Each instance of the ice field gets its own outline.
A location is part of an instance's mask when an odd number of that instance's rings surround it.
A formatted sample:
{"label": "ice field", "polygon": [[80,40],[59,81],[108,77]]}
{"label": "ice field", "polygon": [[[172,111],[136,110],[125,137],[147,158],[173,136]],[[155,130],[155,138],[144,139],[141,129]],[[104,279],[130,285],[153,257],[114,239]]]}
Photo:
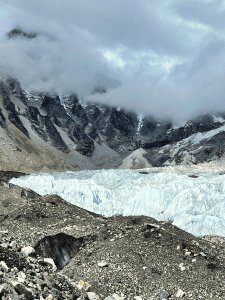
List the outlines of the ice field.
{"label": "ice field", "polygon": [[41,174],[34,174],[16,179],[12,179],[11,183],[36,192],[41,195],[56,194],[71,203],[88,210],[106,216],[110,216],[118,214],[125,215],[146,215],[162,221],[170,221],[177,226],[197,236],[210,235],[216,235],[225,236],[225,175],[220,175],[219,172],[200,172],[195,178],[186,172],[166,172],[152,171],[148,174],[142,174],[135,170],[99,170],[95,171],[88,171],[57,173],[49,174],[45,173]]}

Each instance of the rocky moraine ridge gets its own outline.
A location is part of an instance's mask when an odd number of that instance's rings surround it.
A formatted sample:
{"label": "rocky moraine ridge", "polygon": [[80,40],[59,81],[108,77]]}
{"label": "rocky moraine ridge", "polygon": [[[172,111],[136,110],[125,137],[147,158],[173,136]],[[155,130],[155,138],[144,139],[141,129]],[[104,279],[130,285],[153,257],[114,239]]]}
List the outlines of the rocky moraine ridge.
{"label": "rocky moraine ridge", "polygon": [[8,184],[10,178],[24,175],[13,172],[0,172],[0,181],[0,298],[5,300],[12,299],[34,299],[47,300],[58,299],[121,300],[126,299],[145,300],[193,299],[215,300],[224,298],[225,290],[225,244],[223,238],[215,237],[208,237],[198,238],[191,235],[167,222],[160,222],[148,217],[124,217],[118,216],[107,218],[89,212],[65,202],[57,196],[50,196],[42,197],[30,191]]}
{"label": "rocky moraine ridge", "polygon": [[[12,79],[2,79],[0,83],[0,127],[6,136],[4,140],[9,140],[14,145],[14,149],[29,157],[29,152],[38,152],[37,157],[42,151],[52,152],[65,168],[71,167],[86,168],[118,167],[124,158],[134,151],[140,148],[145,149],[142,154],[147,162],[153,166],[159,166],[185,163],[189,162],[194,163],[203,162],[224,157],[225,114],[203,116],[190,121],[183,126],[177,128],[170,122],[161,121],[151,117],[141,118],[135,114],[118,108],[82,102],[74,95],[67,97],[60,97],[56,95],[39,94],[23,91],[19,83]],[[42,161],[46,161],[46,167],[54,170],[54,163],[50,164],[48,158],[42,158]],[[4,147],[0,143],[0,150],[4,152]],[[32,165],[30,169],[36,169]]]}

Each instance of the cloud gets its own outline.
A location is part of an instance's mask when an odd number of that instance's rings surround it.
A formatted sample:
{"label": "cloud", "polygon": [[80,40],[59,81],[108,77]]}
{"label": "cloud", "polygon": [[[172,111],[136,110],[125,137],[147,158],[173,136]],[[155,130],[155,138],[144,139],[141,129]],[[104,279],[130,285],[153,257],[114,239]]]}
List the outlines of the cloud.
{"label": "cloud", "polygon": [[[150,1],[146,0],[56,0],[7,0],[7,5],[4,0],[0,0],[1,7],[0,20],[1,25],[0,34],[0,70],[19,79],[24,87],[35,90],[64,93],[68,94],[74,92],[80,96],[90,100],[120,106],[144,114],[154,114],[159,117],[172,118],[179,122],[202,113],[223,110],[225,102],[225,45],[224,20],[223,16],[225,5],[223,0],[154,0]],[[31,40],[21,39],[7,39],[6,33],[16,27],[29,31],[38,32],[37,38]],[[95,88],[100,86],[107,89],[107,93],[99,95],[90,95]]]}
{"label": "cloud", "polygon": [[185,0],[181,1],[177,1],[176,5],[174,7],[175,11],[181,16],[185,19],[205,25],[216,29],[220,31],[224,29],[225,23],[224,12],[225,14],[225,4],[223,0]]}

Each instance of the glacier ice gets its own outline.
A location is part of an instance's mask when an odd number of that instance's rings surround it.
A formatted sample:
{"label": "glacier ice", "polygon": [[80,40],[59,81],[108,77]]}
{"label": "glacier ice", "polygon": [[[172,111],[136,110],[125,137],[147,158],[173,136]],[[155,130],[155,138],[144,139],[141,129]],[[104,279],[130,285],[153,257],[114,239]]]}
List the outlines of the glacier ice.
{"label": "glacier ice", "polygon": [[119,215],[146,215],[162,221],[170,221],[177,226],[197,236],[210,235],[218,235],[225,236],[225,175],[219,175],[218,173],[208,172],[199,174],[198,178],[189,177],[188,174],[182,173],[154,172],[147,174],[141,174],[135,170],[105,170],[87,171],[58,173],[46,174],[48,173],[34,174],[11,180],[11,183],[36,192],[41,195],[56,194],[71,203],[88,210],[106,216]]}

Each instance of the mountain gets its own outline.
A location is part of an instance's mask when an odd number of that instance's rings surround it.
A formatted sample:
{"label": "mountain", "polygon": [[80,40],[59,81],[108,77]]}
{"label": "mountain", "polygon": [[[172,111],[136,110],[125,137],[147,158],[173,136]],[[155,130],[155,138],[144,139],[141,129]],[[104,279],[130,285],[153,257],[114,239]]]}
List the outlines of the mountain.
{"label": "mountain", "polygon": [[[0,129],[1,133],[0,158],[2,167],[14,170],[46,170],[87,169],[125,167],[134,168],[148,166],[160,166],[180,164],[206,162],[220,159],[224,156],[225,146],[225,114],[204,115],[189,121],[182,126],[177,127],[170,121],[159,120],[151,116],[141,118],[136,114],[117,107],[112,107],[91,103],[86,103],[78,99],[76,95],[62,96],[24,91],[16,80],[9,78],[2,78],[0,82]],[[141,165],[136,163],[137,159],[142,161]]]}
{"label": "mountain", "polygon": [[70,116],[65,109],[58,96],[30,93],[22,90],[20,84],[14,80],[10,79],[5,79],[0,81],[0,130],[1,134],[0,153],[0,161],[3,169],[22,170],[51,170],[84,169],[94,169],[100,167],[102,163],[107,167],[113,167],[119,164],[121,160],[117,153],[105,145],[97,144],[90,136],[85,133],[85,128],[82,122],[86,122],[78,109],[82,108],[74,95],[69,98],[73,103],[72,110],[76,110],[77,114],[77,119]]}

